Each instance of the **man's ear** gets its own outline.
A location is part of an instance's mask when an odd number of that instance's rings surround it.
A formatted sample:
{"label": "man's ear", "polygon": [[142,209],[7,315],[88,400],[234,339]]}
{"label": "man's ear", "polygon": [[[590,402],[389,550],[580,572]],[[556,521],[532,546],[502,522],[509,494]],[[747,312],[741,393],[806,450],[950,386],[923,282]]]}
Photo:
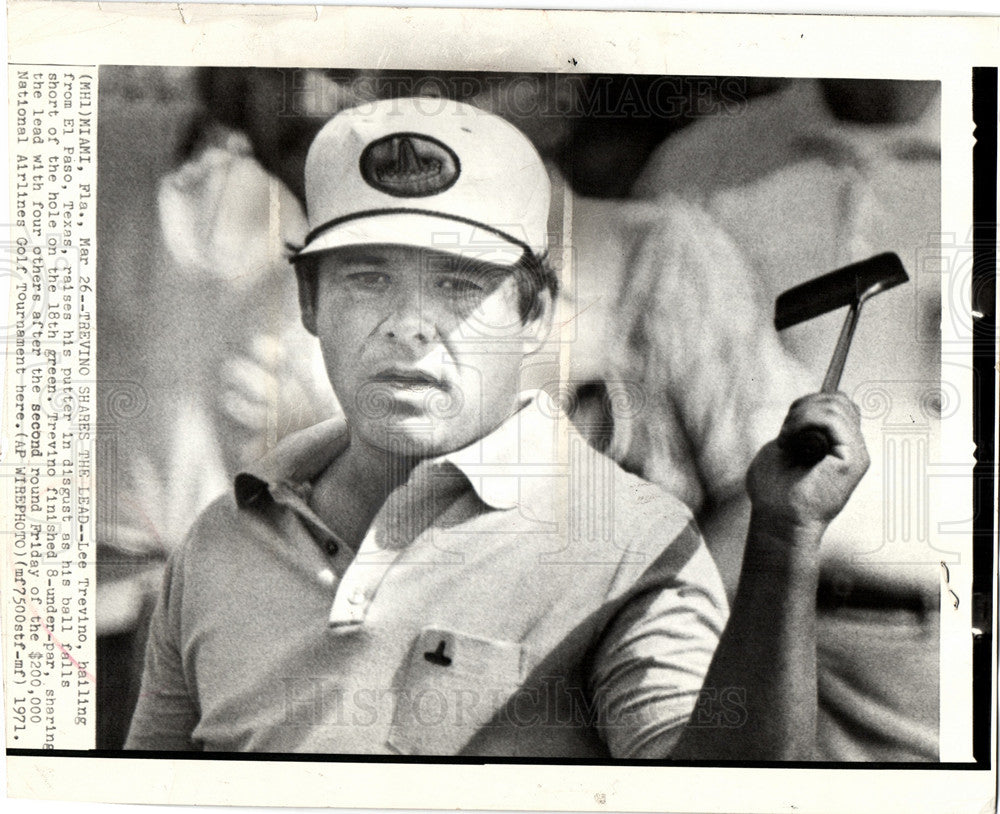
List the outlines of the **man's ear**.
{"label": "man's ear", "polygon": [[525,355],[532,354],[540,350],[547,340],[552,328],[554,305],[552,294],[548,289],[544,289],[537,294],[537,306],[536,313],[525,321],[525,334],[526,340]]}
{"label": "man's ear", "polygon": [[297,266],[296,271],[298,294],[302,322],[308,333],[317,336],[316,317],[316,306],[318,283],[318,273],[313,269],[307,269]]}

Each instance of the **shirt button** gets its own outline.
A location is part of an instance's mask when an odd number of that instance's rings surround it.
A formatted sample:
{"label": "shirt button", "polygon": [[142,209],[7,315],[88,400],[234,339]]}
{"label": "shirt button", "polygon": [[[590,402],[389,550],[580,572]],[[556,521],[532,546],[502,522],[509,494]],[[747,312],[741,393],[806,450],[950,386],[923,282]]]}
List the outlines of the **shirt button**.
{"label": "shirt button", "polygon": [[336,556],[338,549],[338,545],[334,540],[330,539],[324,542],[324,548],[326,552],[329,556]]}
{"label": "shirt button", "polygon": [[357,605],[363,604],[366,599],[366,595],[364,589],[358,588],[349,596],[348,600],[350,604]]}

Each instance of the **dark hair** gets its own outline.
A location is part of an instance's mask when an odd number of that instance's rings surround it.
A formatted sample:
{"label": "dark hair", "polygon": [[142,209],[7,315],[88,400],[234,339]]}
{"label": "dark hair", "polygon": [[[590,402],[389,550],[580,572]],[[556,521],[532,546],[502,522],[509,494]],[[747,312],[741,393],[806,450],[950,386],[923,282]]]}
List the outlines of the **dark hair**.
{"label": "dark hair", "polygon": [[557,273],[548,260],[547,253],[540,257],[531,252],[526,252],[513,268],[513,272],[517,277],[519,296],[519,312],[523,323],[539,316],[541,309],[541,293],[547,290],[554,301],[559,291],[559,279]]}
{"label": "dark hair", "polygon": [[[559,281],[557,273],[548,261],[547,254],[538,256],[530,252],[525,252],[517,263],[509,267],[504,267],[486,263],[482,264],[498,271],[515,275],[518,288],[518,306],[521,319],[524,323],[539,316],[542,308],[541,296],[543,291],[548,291],[553,301],[559,293]],[[294,253],[297,247],[288,246],[293,253],[289,259],[298,274],[314,275],[318,272],[320,260],[327,252],[320,252],[302,255]]]}

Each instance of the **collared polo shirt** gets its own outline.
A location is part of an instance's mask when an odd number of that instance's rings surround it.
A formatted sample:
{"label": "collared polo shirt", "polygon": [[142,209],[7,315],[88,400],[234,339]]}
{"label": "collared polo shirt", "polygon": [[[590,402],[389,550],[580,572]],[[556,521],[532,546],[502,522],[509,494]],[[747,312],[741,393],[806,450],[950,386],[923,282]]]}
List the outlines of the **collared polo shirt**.
{"label": "collared polo shirt", "polygon": [[687,509],[659,488],[627,473],[592,449],[542,393],[485,438],[459,451],[421,462],[383,504],[355,554],[308,505],[312,483],[348,445],[348,427],[336,419],[287,437],[201,516],[170,562],[151,628],[140,700],[129,733],[127,748],[364,754],[489,755],[568,757],[667,756],[691,713],[726,618],[725,598],[717,573]]}

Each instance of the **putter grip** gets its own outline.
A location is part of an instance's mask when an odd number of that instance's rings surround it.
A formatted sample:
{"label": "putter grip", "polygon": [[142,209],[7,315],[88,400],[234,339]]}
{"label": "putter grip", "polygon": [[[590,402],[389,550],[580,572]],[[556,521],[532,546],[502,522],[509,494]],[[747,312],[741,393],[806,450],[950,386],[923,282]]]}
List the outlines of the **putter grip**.
{"label": "putter grip", "polygon": [[818,427],[805,427],[797,433],[784,439],[781,446],[792,463],[798,466],[811,467],[823,459],[830,452],[831,446],[829,438],[825,432]]}

